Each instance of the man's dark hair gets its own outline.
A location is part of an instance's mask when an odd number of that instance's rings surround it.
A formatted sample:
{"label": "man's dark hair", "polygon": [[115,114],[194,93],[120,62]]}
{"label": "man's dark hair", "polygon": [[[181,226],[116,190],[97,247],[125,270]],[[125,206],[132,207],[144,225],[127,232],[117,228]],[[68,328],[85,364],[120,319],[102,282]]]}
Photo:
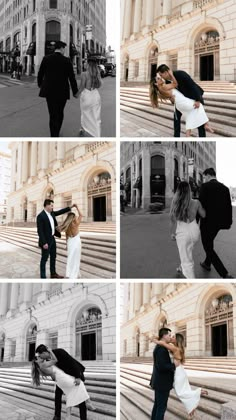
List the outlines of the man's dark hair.
{"label": "man's dark hair", "polygon": [[203,175],[207,176],[208,175],[212,176],[213,177],[217,176],[216,175],[216,173],[214,169],[215,168],[207,168],[203,173]]}
{"label": "man's dark hair", "polygon": [[54,203],[54,201],[50,199],[45,199],[44,202],[44,207],[47,207],[45,206],[52,204],[50,203]]}
{"label": "man's dark hair", "polygon": [[59,49],[64,48],[68,45],[66,43],[59,40],[60,41],[56,41],[55,44],[55,49]]}
{"label": "man's dark hair", "polygon": [[169,71],[170,69],[166,64],[162,64],[160,65],[159,65],[156,71],[158,73],[164,73],[165,71]]}
{"label": "man's dark hair", "polygon": [[36,348],[35,353],[43,354],[41,353],[45,352],[48,352],[48,348],[43,344],[41,344]]}
{"label": "man's dark hair", "polygon": [[170,332],[172,331],[168,328],[164,328],[166,327],[162,328],[159,330],[159,339],[160,339],[165,335],[166,335]]}

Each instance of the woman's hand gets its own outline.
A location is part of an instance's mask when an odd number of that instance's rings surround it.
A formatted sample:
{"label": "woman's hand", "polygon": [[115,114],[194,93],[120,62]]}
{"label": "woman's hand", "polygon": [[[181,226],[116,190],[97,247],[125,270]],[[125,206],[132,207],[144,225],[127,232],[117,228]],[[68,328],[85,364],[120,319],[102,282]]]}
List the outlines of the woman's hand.
{"label": "woman's hand", "polygon": [[173,232],[171,235],[171,239],[172,241],[176,241],[176,236]]}

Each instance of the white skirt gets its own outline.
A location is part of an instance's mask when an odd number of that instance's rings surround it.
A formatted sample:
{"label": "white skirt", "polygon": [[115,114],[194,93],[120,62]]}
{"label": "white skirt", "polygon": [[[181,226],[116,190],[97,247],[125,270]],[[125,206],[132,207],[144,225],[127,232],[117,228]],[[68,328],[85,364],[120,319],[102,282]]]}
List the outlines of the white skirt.
{"label": "white skirt", "polygon": [[192,99],[185,97],[181,92],[176,89],[173,89],[173,94],[175,97],[175,105],[178,110],[182,113],[185,118],[186,126],[186,130],[198,128],[208,122],[209,120],[205,112],[203,105],[201,103],[199,108],[194,108],[194,103],[196,102]]}
{"label": "white skirt", "polygon": [[198,407],[200,401],[201,395],[201,388],[194,389],[196,390],[191,389],[186,372],[183,366],[181,365],[177,367],[176,368],[174,378],[174,382],[173,386],[176,394],[177,396],[184,405],[186,410],[188,414]]}
{"label": "white skirt", "polygon": [[56,366],[53,366],[53,371],[55,375],[55,381],[58,387],[62,390],[65,395],[66,399],[66,407],[72,407],[76,406],[89,399],[89,396],[82,380],[81,380],[79,385],[75,385],[74,382],[75,378],[67,374]]}
{"label": "white skirt", "polygon": [[93,137],[101,137],[101,98],[99,93],[97,89],[90,90],[84,89],[81,94],[80,98],[81,118],[81,127]]}
{"label": "white skirt", "polygon": [[68,253],[67,258],[66,273],[66,277],[70,279],[76,279],[81,276],[80,275],[80,270],[81,250],[81,241],[79,233],[74,237],[69,237],[67,240],[67,249]]}

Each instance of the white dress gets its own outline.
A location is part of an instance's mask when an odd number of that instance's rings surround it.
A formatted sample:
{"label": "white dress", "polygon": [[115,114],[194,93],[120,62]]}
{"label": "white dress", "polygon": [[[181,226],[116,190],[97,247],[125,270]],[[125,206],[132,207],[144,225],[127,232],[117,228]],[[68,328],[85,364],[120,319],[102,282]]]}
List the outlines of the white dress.
{"label": "white dress", "polygon": [[80,269],[81,249],[81,242],[80,235],[79,232],[76,236],[72,237],[68,237],[67,242],[67,251],[68,253],[67,258],[66,273],[66,277],[70,279],[76,279],[81,276],[80,275]]}
{"label": "white dress", "polygon": [[89,396],[87,392],[84,384],[82,380],[81,380],[79,385],[74,385],[75,378],[67,374],[56,366],[52,366],[54,375],[55,375],[55,382],[60,389],[62,390],[65,395],[66,399],[66,407],[72,407],[76,406],[89,399]]}
{"label": "white dress", "polygon": [[194,129],[199,127],[203,125],[209,121],[209,120],[205,112],[203,105],[201,103],[199,108],[194,108],[194,106],[195,100],[188,98],[181,93],[181,92],[176,89],[172,89],[172,93],[175,98],[175,106],[183,115],[185,119],[186,125],[186,130]]}
{"label": "white dress", "polygon": [[186,410],[188,414],[192,412],[195,408],[196,409],[199,404],[201,396],[201,388],[194,389],[196,390],[191,389],[186,372],[183,366],[184,365],[181,365],[176,367],[174,378],[174,382],[173,386],[176,394],[177,396],[184,405]]}
{"label": "white dress", "polygon": [[85,88],[82,92],[80,96],[81,121],[81,127],[88,133],[93,137],[101,137],[101,98],[98,89],[92,89],[90,90]]}
{"label": "white dress", "polygon": [[181,264],[181,268],[184,275],[187,279],[195,278],[194,268],[193,251],[194,246],[199,239],[200,234],[200,230],[195,218],[192,222],[177,221],[176,236],[176,240],[178,248]]}

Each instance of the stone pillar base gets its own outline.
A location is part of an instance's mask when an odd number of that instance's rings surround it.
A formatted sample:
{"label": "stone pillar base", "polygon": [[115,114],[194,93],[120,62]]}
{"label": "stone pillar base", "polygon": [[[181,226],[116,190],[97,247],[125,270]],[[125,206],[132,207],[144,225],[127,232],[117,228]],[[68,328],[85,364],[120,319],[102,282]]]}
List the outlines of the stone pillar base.
{"label": "stone pillar base", "polygon": [[236,403],[234,402],[229,402],[227,403],[222,405],[221,410],[221,420],[232,420],[236,419]]}

